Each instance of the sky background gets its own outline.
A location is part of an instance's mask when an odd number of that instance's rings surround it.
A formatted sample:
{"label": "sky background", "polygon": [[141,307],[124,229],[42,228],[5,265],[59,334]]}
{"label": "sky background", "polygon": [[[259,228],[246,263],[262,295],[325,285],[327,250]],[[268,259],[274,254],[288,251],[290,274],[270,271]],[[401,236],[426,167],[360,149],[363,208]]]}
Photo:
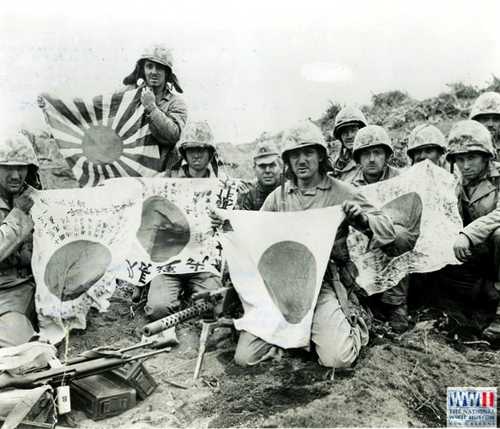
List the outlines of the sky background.
{"label": "sky background", "polygon": [[123,78],[131,72],[142,49],[152,43],[162,43],[172,48],[174,53],[174,69],[183,87],[191,118],[207,120],[213,129],[217,141],[245,142],[253,140],[264,131],[278,131],[305,117],[319,118],[331,101],[359,105],[369,102],[372,94],[397,89],[406,91],[415,98],[422,99],[446,90],[446,83],[460,81],[481,86],[495,74],[500,77],[500,0],[371,1],[235,1],[145,1],[141,2],[107,1],[65,2],[64,1],[3,1],[0,10],[0,110],[4,132],[23,127],[33,130],[44,129],[43,118],[35,102],[37,94],[44,92],[66,96],[91,96],[120,89]]}

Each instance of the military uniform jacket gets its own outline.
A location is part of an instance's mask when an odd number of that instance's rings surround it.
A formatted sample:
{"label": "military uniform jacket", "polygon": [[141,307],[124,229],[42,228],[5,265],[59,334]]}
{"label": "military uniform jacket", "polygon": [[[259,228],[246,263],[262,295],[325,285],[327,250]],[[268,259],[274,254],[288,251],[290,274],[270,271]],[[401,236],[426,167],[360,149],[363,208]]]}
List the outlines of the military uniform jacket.
{"label": "military uniform jacket", "polygon": [[[326,175],[319,184],[314,188],[302,193],[292,181],[286,182],[283,191],[281,186],[274,190],[266,199],[261,209],[265,211],[295,211],[334,206],[349,200],[359,204],[367,215],[371,234],[369,249],[374,249],[382,247],[393,242],[396,235],[392,221],[387,216],[370,204],[366,198],[352,185]],[[349,255],[347,247],[347,237],[349,229],[347,222],[343,221],[338,230],[333,249],[332,255],[336,262],[347,262]]]}
{"label": "military uniform jacket", "polygon": [[[157,144],[160,152],[160,171],[169,170],[180,162],[181,158],[176,146],[187,120],[187,107],[184,101],[178,96],[167,90],[166,90],[157,104],[157,107],[150,113],[146,115],[148,121],[151,134],[146,137],[146,144]],[[129,86],[125,89],[131,89],[136,88],[136,86]]]}
{"label": "military uniform jacket", "polygon": [[10,209],[6,201],[0,198],[0,295],[3,289],[7,289],[26,282],[32,278],[31,267],[32,243],[32,234],[33,224],[31,218],[21,210],[17,208]]}
{"label": "military uniform jacket", "polygon": [[460,184],[459,189],[459,206],[465,226],[462,233],[467,236],[474,246],[485,242],[493,231],[500,227],[500,206],[499,202],[500,178],[500,169],[491,162],[488,171],[479,179],[468,185]]}
{"label": "military uniform jacket", "polygon": [[346,156],[342,148],[341,151],[337,158],[333,162],[333,171],[332,175],[336,178],[343,181],[349,182],[350,180],[356,172],[358,166],[354,160],[354,159],[346,157]]}
{"label": "military uniform jacket", "polygon": [[239,196],[238,201],[238,208],[241,210],[251,210],[255,211],[260,210],[264,202],[267,197],[276,187],[270,188],[262,186],[258,181],[257,183],[252,185],[249,191],[244,193]]}

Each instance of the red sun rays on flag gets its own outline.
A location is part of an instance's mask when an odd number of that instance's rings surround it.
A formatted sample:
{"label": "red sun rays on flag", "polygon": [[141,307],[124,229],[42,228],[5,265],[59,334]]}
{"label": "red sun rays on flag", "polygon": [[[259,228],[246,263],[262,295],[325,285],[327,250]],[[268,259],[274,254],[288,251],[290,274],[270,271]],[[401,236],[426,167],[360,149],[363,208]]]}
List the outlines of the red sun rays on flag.
{"label": "red sun rays on flag", "polygon": [[44,109],[46,120],[62,154],[72,170],[81,187],[96,186],[105,179],[116,177],[138,176],[149,177],[157,173],[159,169],[159,150],[155,140],[148,138],[150,131],[144,115],[144,109],[140,102],[140,89],[104,95],[98,95],[88,102],[76,97],[70,103],[43,93],[46,104]]}

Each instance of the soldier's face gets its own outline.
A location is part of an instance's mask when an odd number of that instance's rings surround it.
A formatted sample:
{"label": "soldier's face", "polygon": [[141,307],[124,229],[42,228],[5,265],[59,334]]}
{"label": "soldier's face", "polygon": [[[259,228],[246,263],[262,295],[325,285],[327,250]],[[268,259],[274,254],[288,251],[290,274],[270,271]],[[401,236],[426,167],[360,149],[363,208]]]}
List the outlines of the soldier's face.
{"label": "soldier's face", "polygon": [[382,174],[384,168],[386,163],[387,154],[384,148],[380,146],[376,146],[364,149],[360,154],[359,158],[361,167],[364,174],[372,176],[376,176]]}
{"label": "soldier's face", "polygon": [[166,81],[166,68],[162,65],[147,59],[144,63],[144,72],[146,83],[149,87],[156,88],[154,87],[163,88]]}
{"label": "soldier's face", "polygon": [[429,147],[418,148],[413,151],[413,164],[423,161],[427,159],[431,161],[435,164],[438,165],[441,156],[441,152],[437,148],[432,146],[427,146]]}
{"label": "soldier's face", "polygon": [[459,154],[455,156],[455,162],[460,170],[462,177],[468,181],[473,180],[477,178],[484,172],[488,165],[488,158],[480,153],[475,153],[471,153]]}
{"label": "soldier's face", "polygon": [[343,145],[349,149],[352,149],[355,137],[360,128],[361,127],[357,124],[350,124],[345,126],[340,129],[340,139]]}
{"label": "soldier's face", "polygon": [[[475,117],[475,120],[479,122],[485,126],[490,132],[492,136],[495,140],[498,140],[500,136],[500,114],[482,114]],[[500,144],[498,141],[497,144]]]}
{"label": "soldier's face", "polygon": [[189,166],[196,171],[202,171],[206,169],[209,163],[210,159],[210,150],[206,148],[187,148],[185,154],[186,152],[186,160]]}
{"label": "soldier's face", "polygon": [[0,165],[0,186],[3,190],[9,194],[17,194],[21,189],[26,179],[28,171],[28,166],[4,165]]}
{"label": "soldier's face", "polygon": [[289,153],[288,158],[291,169],[298,179],[308,180],[312,178],[319,173],[319,165],[322,160],[322,157],[317,149],[313,147],[302,148],[293,150]]}
{"label": "soldier's face", "polygon": [[280,179],[280,175],[282,171],[281,165],[275,160],[269,163],[261,163],[255,164],[254,169],[255,175],[258,181],[261,185],[268,186],[274,186],[278,184]]}

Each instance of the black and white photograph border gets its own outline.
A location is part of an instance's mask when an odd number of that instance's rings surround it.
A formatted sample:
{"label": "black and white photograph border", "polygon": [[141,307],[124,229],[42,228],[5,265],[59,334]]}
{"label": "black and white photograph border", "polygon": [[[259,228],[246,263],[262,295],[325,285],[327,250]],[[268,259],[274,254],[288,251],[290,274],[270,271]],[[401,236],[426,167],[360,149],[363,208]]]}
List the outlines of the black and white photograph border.
{"label": "black and white photograph border", "polygon": [[[490,416],[497,413],[496,389],[500,378],[500,233],[499,171],[500,137],[500,2],[495,0],[349,1],[332,0],[286,1],[96,1],[74,2],[30,0],[4,3],[0,8],[0,220],[0,419],[9,428],[31,421],[46,427],[119,428],[210,427],[444,427],[450,423],[448,389],[487,391]],[[28,165],[25,191],[61,190],[102,184],[106,179],[157,168],[163,179],[218,177],[225,183],[238,178],[238,210],[296,211],[320,207],[312,200],[325,192],[323,206],[342,204],[342,221],[343,245],[352,251],[340,262],[327,260],[328,293],[316,292],[312,309],[299,300],[302,283],[316,284],[316,269],[300,270],[292,262],[296,241],[275,247],[287,253],[259,263],[256,275],[268,290],[266,270],[279,277],[279,268],[289,267],[296,278],[284,277],[273,286],[280,289],[268,304],[278,312],[311,311],[312,341],[306,346],[283,349],[237,327],[253,303],[235,293],[232,277],[238,277],[223,253],[219,274],[204,273],[179,291],[185,302],[155,318],[151,316],[166,300],[168,282],[150,282],[149,290],[118,278],[112,288],[106,273],[108,298],[87,312],[85,328],[70,330],[54,348],[33,335],[30,342],[13,340],[39,331],[34,307],[42,304],[34,289],[40,270],[34,259],[21,266],[27,238],[33,228],[25,195],[15,195],[16,182],[8,182],[3,172]],[[96,132],[90,142],[86,130],[104,118],[86,112],[77,98],[105,111],[110,124],[124,126],[124,147],[88,148],[103,136]],[[15,159],[16,134],[30,142],[38,163],[37,181],[28,182],[30,161]],[[96,280],[95,264],[82,263],[72,291],[57,283],[68,296],[92,286]],[[418,191],[418,216],[410,206],[383,212],[387,193],[397,197]],[[196,221],[236,241],[239,224],[218,226],[222,209]],[[61,365],[76,365],[90,359],[107,367],[74,381],[71,370],[57,372]],[[443,178],[442,192],[439,183],[411,183],[412,167],[422,177]],[[196,177],[196,153],[209,153],[205,174]],[[129,89],[126,107],[112,105],[118,93]],[[33,198],[38,218],[43,218],[43,195]],[[33,256],[41,251],[35,220]],[[418,240],[425,236],[435,240],[435,249],[426,242],[425,253]],[[328,305],[314,315],[334,295],[336,316]],[[278,331],[297,323],[288,315]],[[388,264],[385,276],[371,273],[383,264]],[[383,287],[393,277],[403,278],[396,286]],[[175,242],[176,224],[166,214]],[[164,75],[165,94],[155,92]],[[283,297],[289,285],[295,300]],[[320,316],[331,331],[318,328]],[[88,308],[97,299],[84,295]],[[40,371],[50,374],[31,383]],[[266,186],[275,171],[275,187]],[[382,157],[383,167],[377,171],[377,157]],[[332,350],[341,355],[327,359]]]}

